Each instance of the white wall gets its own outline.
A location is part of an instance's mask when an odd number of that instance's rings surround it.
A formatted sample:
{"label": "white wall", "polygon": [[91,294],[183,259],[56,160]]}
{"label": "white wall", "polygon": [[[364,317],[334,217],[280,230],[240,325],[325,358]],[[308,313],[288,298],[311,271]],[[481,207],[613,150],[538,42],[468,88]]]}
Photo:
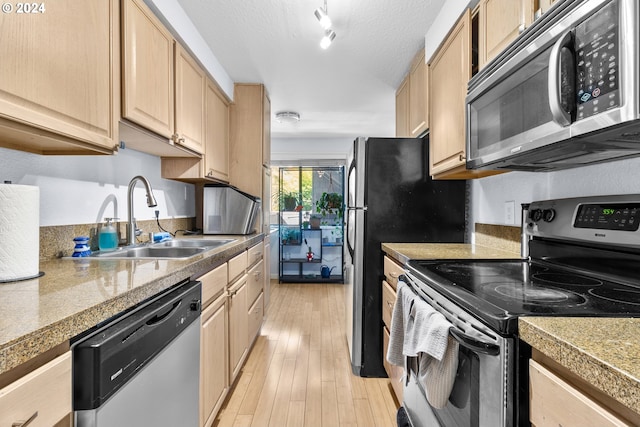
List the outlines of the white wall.
{"label": "white wall", "polygon": [[134,213],[137,220],[147,220],[155,218],[154,210],[160,210],[160,218],[195,217],[195,191],[193,185],[162,179],[160,175],[160,158],[130,149],[122,149],[114,156],[44,156],[0,148],[0,182],[11,181],[15,184],[32,185],[38,186],[40,190],[40,226],[100,223],[106,217],[118,217],[122,220],[127,220],[127,191],[130,180],[137,175],[142,175],[150,181],[158,206],[154,208],[147,207],[144,186],[139,182],[134,191]]}
{"label": "white wall", "polygon": [[[471,181],[471,223],[503,224],[520,226],[520,204],[540,200],[571,197],[619,194],[640,194],[640,158],[636,158],[553,172],[512,172]],[[510,223],[505,221],[505,204],[509,201],[515,201],[514,221]]]}
{"label": "white wall", "polygon": [[291,161],[317,159],[337,159],[344,160],[351,149],[355,138],[344,138],[309,138],[305,139],[291,138],[272,138],[271,145],[271,159],[274,161]]}

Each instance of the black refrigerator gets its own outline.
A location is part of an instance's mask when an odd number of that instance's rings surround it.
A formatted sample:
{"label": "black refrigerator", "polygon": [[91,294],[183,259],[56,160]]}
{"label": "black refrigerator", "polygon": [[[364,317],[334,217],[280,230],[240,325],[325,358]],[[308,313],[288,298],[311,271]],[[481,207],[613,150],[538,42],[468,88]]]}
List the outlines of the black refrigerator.
{"label": "black refrigerator", "polygon": [[386,377],[383,364],[382,281],[384,277],[381,242],[463,243],[465,235],[465,181],[432,180],[429,174],[429,145],[427,136],[423,138],[356,138],[347,161],[346,239],[345,246],[345,301],[346,329],[353,373],[357,375],[367,377]]}

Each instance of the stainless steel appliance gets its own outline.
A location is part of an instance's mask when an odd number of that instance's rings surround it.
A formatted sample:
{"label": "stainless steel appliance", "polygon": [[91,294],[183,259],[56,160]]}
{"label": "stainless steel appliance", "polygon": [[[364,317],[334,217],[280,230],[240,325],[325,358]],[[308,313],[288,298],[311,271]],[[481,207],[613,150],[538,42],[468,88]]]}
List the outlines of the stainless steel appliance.
{"label": "stainless steel appliance", "polygon": [[260,216],[261,206],[261,199],[250,195],[241,191],[234,187],[226,185],[209,184],[204,186],[203,191],[203,234],[234,234],[245,235],[255,232],[256,222]]}
{"label": "stainless steel appliance", "polygon": [[197,427],[199,423],[199,380],[201,283],[186,281],[181,285],[98,327],[72,344],[73,356],[73,403],[76,427],[156,426],[161,427],[189,426]]}
{"label": "stainless steel appliance", "polygon": [[404,279],[419,295],[453,324],[452,335],[459,343],[459,364],[455,383],[447,405],[441,409],[432,408],[425,399],[422,387],[415,379],[415,369],[409,364],[410,380],[405,388],[404,405],[415,427],[434,426],[528,426],[528,390],[527,365],[531,348],[518,340],[518,317],[523,316],[585,316],[640,317],[640,280],[636,272],[640,261],[640,195],[622,195],[538,201],[530,204],[524,227],[529,249],[529,257],[525,259],[497,260],[413,260],[409,262]]}
{"label": "stainless steel appliance", "polygon": [[467,101],[467,167],[474,169],[504,169],[541,171],[566,168],[640,155],[640,25],[639,6],[637,0],[566,0],[559,2],[528,29],[509,47],[469,82]]}
{"label": "stainless steel appliance", "polygon": [[345,292],[346,328],[353,373],[361,376],[380,377],[386,376],[383,366],[383,339],[381,282],[383,278],[383,256],[381,248],[381,242],[463,242],[465,227],[465,183],[458,181],[433,181],[429,175],[428,137],[412,139],[374,138],[359,138],[354,141],[354,147],[348,158],[346,232],[345,257]]}

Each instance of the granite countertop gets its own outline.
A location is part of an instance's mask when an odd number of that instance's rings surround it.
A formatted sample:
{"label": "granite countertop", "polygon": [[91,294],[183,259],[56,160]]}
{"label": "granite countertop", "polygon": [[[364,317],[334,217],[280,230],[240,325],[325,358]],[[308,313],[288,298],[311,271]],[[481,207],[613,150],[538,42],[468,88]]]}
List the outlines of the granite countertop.
{"label": "granite countertop", "polygon": [[185,260],[124,260],[88,258],[60,259],[40,262],[40,270],[46,274],[36,279],[0,284],[0,375],[36,356],[49,350],[103,321],[188,278],[196,278],[249,247],[263,240],[263,233],[246,236],[210,236],[188,237],[212,239],[232,238],[234,241]]}
{"label": "granite countertop", "polygon": [[382,250],[400,262],[404,264],[412,259],[508,259],[519,258],[519,253],[477,244],[466,244],[462,243],[458,244],[440,243],[382,243]]}
{"label": "granite countertop", "polygon": [[519,322],[519,334],[521,339],[583,379],[635,412],[640,414],[640,318],[566,318],[544,317],[520,317]]}

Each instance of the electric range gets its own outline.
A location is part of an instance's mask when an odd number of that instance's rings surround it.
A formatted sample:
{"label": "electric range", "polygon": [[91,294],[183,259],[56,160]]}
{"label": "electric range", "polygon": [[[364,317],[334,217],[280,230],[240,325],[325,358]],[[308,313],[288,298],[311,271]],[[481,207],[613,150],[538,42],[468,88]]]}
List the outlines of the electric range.
{"label": "electric range", "polygon": [[415,396],[421,387],[412,380],[405,387],[407,409],[414,425],[473,426],[509,426],[528,425],[527,394],[527,377],[522,375],[531,350],[517,338],[519,316],[640,317],[640,231],[640,195],[616,195],[539,201],[523,206],[522,257],[518,259],[426,260],[409,260],[404,278],[414,292],[447,318],[453,325],[451,334],[460,344],[460,368],[468,371],[459,371],[452,395],[465,395],[465,400],[450,402],[445,408],[435,409]]}

